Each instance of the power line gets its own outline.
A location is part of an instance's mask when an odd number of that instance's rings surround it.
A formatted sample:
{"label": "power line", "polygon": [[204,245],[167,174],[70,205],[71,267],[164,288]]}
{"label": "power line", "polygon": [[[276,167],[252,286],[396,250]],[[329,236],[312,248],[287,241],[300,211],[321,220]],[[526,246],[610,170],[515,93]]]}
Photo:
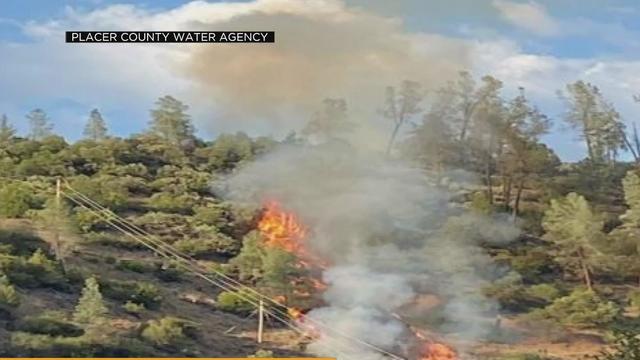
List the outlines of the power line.
{"label": "power line", "polygon": [[[289,314],[280,310],[282,304],[240,283],[224,274],[213,269],[207,269],[226,280],[214,280],[202,273],[202,269],[196,260],[176,249],[172,246],[154,238],[146,231],[122,218],[85,195],[74,189],[65,182],[65,186],[81,199],[80,201],[69,194],[62,192],[62,194],[73,202],[97,215],[113,227],[141,243],[156,253],[166,258],[175,258],[181,261],[178,265],[199,277],[226,291],[234,290],[240,298],[257,307],[260,300],[267,300],[277,306],[272,310],[265,310],[266,313],[303,335],[308,333],[297,324],[293,324],[288,320]],[[405,360],[400,357],[365,341],[352,337],[310,318],[305,319],[342,336],[344,338],[356,342],[360,345],[365,346],[398,360]],[[151,245],[139,238],[144,237]],[[247,291],[256,295],[255,296],[247,295]]]}
{"label": "power line", "polygon": [[[123,218],[71,187],[69,183],[65,181],[65,186],[89,203],[125,224],[125,226],[136,231],[149,241],[157,243],[169,249],[175,256],[198,266],[197,260],[181,252],[170,244],[154,238],[152,234]],[[254,295],[254,303],[259,303],[260,300],[265,300],[273,305],[276,312],[285,317],[290,317],[289,313],[279,309],[284,306],[274,299],[262,294],[230,277],[225,274],[214,269],[204,269],[205,272],[211,272],[224,279],[223,283],[234,288],[239,287],[239,288]],[[305,317],[305,320],[319,327],[321,327],[342,337],[358,343],[369,348],[398,360],[404,359],[396,355],[365,341],[351,336],[341,331],[334,329],[323,323],[312,318]],[[287,307],[287,311],[295,310]]]}

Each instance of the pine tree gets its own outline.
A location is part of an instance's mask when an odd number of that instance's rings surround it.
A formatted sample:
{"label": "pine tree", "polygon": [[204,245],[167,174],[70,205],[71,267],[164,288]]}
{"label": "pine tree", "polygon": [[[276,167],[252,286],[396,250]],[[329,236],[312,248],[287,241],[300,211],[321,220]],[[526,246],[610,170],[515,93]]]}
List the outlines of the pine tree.
{"label": "pine tree", "polygon": [[108,312],[101,293],[100,294],[99,285],[97,281],[93,276],[85,281],[85,286],[82,291],[82,295],[76,307],[73,316],[75,322],[87,324],[94,324],[101,321]]}
{"label": "pine tree", "polygon": [[604,98],[598,87],[581,81],[566,85],[566,94],[560,93],[560,97],[567,103],[568,111],[565,116],[565,122],[580,133],[581,138],[585,141],[588,153],[588,158],[592,164],[597,164],[615,161],[619,150],[627,148],[625,130],[625,126],[620,117],[619,113],[614,109],[613,105]]}
{"label": "pine tree", "polygon": [[30,138],[33,140],[41,140],[46,137],[50,135],[53,127],[49,122],[49,119],[47,115],[43,110],[38,108],[31,111],[26,117],[29,121],[30,131]]}
{"label": "pine tree", "polygon": [[603,221],[594,214],[585,198],[575,193],[570,193],[564,198],[552,200],[550,208],[545,212],[542,224],[546,232],[545,237],[555,243],[560,250],[556,260],[566,268],[580,272],[586,285],[591,290],[593,285],[592,275],[594,267],[598,264],[598,259],[601,255],[596,245],[603,235],[602,231]]}
{"label": "pine tree", "polygon": [[189,107],[171,96],[167,95],[158,99],[156,102],[157,108],[151,111],[152,119],[150,123],[150,132],[159,136],[172,143],[177,145],[181,143],[182,141],[193,137],[194,129],[191,123],[191,118],[186,112]]}
{"label": "pine tree", "polygon": [[89,139],[96,141],[102,140],[107,137],[107,129],[106,124],[101,114],[98,109],[93,109],[90,113],[89,118],[84,130],[84,135]]}
{"label": "pine tree", "polygon": [[4,113],[0,118],[0,145],[5,145],[14,135],[15,137],[16,132],[15,128],[10,124],[8,119],[6,115]]}

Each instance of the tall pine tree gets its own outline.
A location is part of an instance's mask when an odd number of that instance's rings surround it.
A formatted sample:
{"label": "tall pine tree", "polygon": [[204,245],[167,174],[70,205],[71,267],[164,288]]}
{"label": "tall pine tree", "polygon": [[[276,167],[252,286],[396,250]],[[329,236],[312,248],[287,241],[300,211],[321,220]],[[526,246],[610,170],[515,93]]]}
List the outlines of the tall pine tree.
{"label": "tall pine tree", "polygon": [[97,281],[93,276],[85,281],[85,286],[82,291],[82,295],[75,309],[73,316],[74,321],[85,324],[94,324],[100,322],[108,312],[101,293],[100,294],[99,285]]}
{"label": "tall pine tree", "polygon": [[89,118],[84,130],[84,134],[86,138],[96,141],[102,140],[107,137],[107,129],[106,124],[101,114],[98,109],[93,109],[90,113]]}
{"label": "tall pine tree", "polygon": [[10,124],[8,119],[6,115],[4,113],[0,118],[0,145],[6,144],[13,136],[15,136],[16,132],[15,128]]}
{"label": "tall pine tree", "polygon": [[157,107],[151,111],[150,132],[157,135],[174,144],[180,144],[182,141],[193,137],[194,131],[191,121],[191,117],[186,112],[189,107],[171,96],[167,95],[158,99],[156,102]]}
{"label": "tall pine tree", "polygon": [[42,109],[38,108],[33,110],[28,114],[26,116],[29,122],[30,130],[30,138],[33,140],[41,140],[46,137],[50,135],[53,127],[50,123],[47,115]]}

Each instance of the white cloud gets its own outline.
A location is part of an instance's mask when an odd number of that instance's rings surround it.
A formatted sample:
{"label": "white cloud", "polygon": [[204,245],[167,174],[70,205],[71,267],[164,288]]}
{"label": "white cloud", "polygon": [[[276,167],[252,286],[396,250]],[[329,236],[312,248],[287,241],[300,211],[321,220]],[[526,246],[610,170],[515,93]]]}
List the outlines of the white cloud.
{"label": "white cloud", "polygon": [[[155,97],[170,93],[192,105],[196,121],[209,124],[213,130],[267,132],[277,131],[272,120],[286,117],[290,121],[280,122],[281,126],[289,128],[307,120],[313,107],[326,97],[346,97],[352,108],[362,107],[375,110],[386,86],[410,77],[432,86],[467,65],[466,46],[462,41],[438,35],[406,31],[400,20],[369,13],[361,9],[349,8],[340,0],[256,0],[248,2],[217,2],[193,1],[169,10],[153,11],[133,5],[111,5],[87,13],[68,7],[63,17],[43,22],[29,22],[23,26],[24,32],[33,38],[34,42],[19,44],[0,44],[0,51],[6,55],[1,59],[0,86],[15,90],[0,97],[0,103],[23,102],[27,99],[65,97],[90,106],[151,107]],[[275,45],[238,44],[63,44],[64,30],[257,30],[266,28],[277,32]],[[255,119],[251,124],[241,124],[248,117]]]}
{"label": "white cloud", "polygon": [[558,34],[560,26],[548,13],[545,7],[535,2],[519,3],[507,0],[493,0],[492,5],[499,11],[501,16],[507,21],[516,27],[520,27],[535,34],[545,36],[550,36]]}

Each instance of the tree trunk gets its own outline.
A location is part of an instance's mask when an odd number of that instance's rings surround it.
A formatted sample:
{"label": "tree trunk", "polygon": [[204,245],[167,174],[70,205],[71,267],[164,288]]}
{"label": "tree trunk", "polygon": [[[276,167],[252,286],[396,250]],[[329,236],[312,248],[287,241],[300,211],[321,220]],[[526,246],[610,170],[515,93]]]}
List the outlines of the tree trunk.
{"label": "tree trunk", "polygon": [[487,193],[488,199],[490,204],[493,205],[493,193],[492,174],[490,156],[488,157],[486,164],[486,179]]}
{"label": "tree trunk", "polygon": [[506,176],[506,174],[504,178],[503,176],[503,195],[505,211],[507,211],[510,207],[511,196],[512,184],[512,180],[513,182],[512,176]]}
{"label": "tree trunk", "polygon": [[522,193],[524,185],[524,178],[521,178],[519,181],[513,208],[512,217],[514,221],[519,213],[519,207]]}
{"label": "tree trunk", "polygon": [[580,264],[581,270],[583,274],[583,278],[585,282],[585,284],[589,290],[593,290],[593,285],[590,271],[585,261],[585,259],[584,254],[582,249],[579,249],[578,253]]}
{"label": "tree trunk", "polygon": [[402,124],[402,121],[398,121],[395,126],[387,146],[385,154],[387,155],[385,156],[389,156],[394,143],[400,128]]}

